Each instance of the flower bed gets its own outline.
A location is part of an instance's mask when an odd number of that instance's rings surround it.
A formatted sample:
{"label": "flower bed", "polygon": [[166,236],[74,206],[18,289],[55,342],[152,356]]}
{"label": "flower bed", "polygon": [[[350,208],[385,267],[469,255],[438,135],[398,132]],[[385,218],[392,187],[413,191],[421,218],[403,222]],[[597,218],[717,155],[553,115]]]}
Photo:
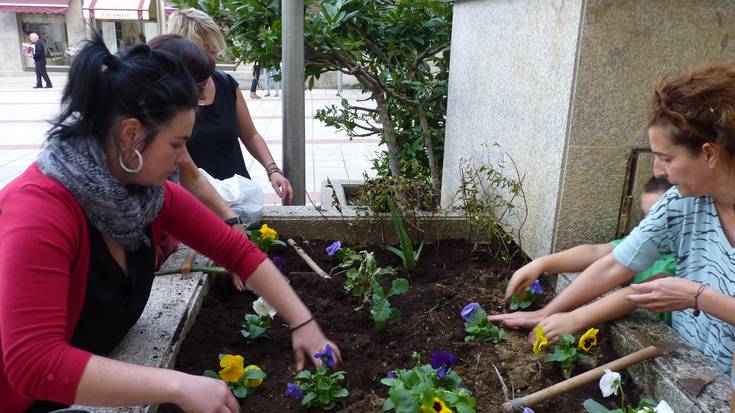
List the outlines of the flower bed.
{"label": "flower bed", "polygon": [[[364,248],[374,252],[380,266],[391,265],[399,269],[399,277],[406,277],[411,285],[406,293],[390,297],[390,304],[401,312],[400,319],[386,321],[384,329],[377,329],[369,310],[355,311],[363,299],[345,293],[345,274],[327,280],[317,277],[290,248],[270,251],[285,258],[292,285],[316,316],[326,334],[340,346],[345,362],[339,369],[345,371],[344,385],[350,394],[336,403],[334,411],[381,412],[390,387],[380,382],[393,371],[417,367],[414,353],[421,357],[421,364],[429,364],[434,351],[443,350],[458,355],[458,363],[451,369],[462,378],[461,386],[467,388],[476,400],[478,412],[500,411],[505,400],[495,366],[514,398],[531,393],[563,380],[559,366],[543,363],[543,355],[535,355],[525,332],[506,330],[498,344],[476,340],[465,342],[465,321],[459,313],[469,302],[479,302],[488,314],[502,311],[503,278],[509,277],[509,272],[482,250],[473,251],[473,245],[462,241],[444,241],[426,244],[416,267],[408,274],[401,270],[401,259],[377,246]],[[302,409],[298,401],[286,397],[287,383],[294,382],[295,373],[288,329],[277,316],[265,337],[248,344],[241,332],[246,313],[253,313],[252,305],[257,297],[249,293],[236,293],[228,277],[219,276],[214,280],[193,328],[188,334],[177,359],[176,369],[195,374],[219,368],[219,354],[243,355],[245,365],[255,364],[268,374],[258,389],[241,401],[244,411],[296,411]],[[596,382],[534,407],[537,412],[582,412],[584,399],[593,398],[613,408],[617,400],[602,398]],[[327,256],[326,247],[332,242],[304,241],[299,244],[327,271],[338,264],[336,257]],[[598,345],[591,352],[599,365],[617,357],[611,348],[606,329],[599,333]],[[625,388],[626,397],[632,402],[637,402],[636,388]],[[163,412],[179,411],[174,406],[160,406]],[[387,276],[383,283],[387,289],[393,276]]]}

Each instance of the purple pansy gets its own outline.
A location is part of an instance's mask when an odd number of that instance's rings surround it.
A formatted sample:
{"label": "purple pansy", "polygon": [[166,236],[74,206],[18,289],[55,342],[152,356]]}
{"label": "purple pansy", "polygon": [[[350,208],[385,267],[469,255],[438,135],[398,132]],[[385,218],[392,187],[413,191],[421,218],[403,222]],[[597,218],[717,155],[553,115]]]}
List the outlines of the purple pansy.
{"label": "purple pansy", "polygon": [[321,359],[323,362],[326,357],[326,361],[329,367],[333,367],[334,366],[334,362],[333,353],[331,346],[327,344],[324,351],[320,353],[315,354],[313,358],[320,359]]}
{"label": "purple pansy", "polygon": [[285,259],[279,256],[274,256],[270,259],[273,263],[282,274],[287,275],[287,267]]}
{"label": "purple pansy", "polygon": [[467,304],[463,309],[462,308],[461,315],[464,320],[469,322],[472,321],[472,313],[476,310],[482,307],[479,305],[481,304],[474,302]]}
{"label": "purple pansy", "polygon": [[524,407],[523,411],[521,412],[524,413],[535,413],[534,410],[528,407]]}
{"label": "purple pansy", "polygon": [[287,385],[286,396],[292,398],[296,400],[300,400],[303,396],[304,395],[303,391],[300,387],[293,383],[288,382]]}
{"label": "purple pansy", "polygon": [[458,361],[458,357],[452,353],[440,350],[435,352],[432,356],[431,361],[431,366],[435,369],[439,369],[437,373],[438,377],[443,378],[445,377],[449,369],[455,365]]}
{"label": "purple pansy", "polygon": [[339,240],[335,241],[326,248],[326,251],[329,256],[333,256],[341,247],[341,243]]}
{"label": "purple pansy", "polygon": [[386,378],[390,378],[393,379],[397,378],[397,374],[393,371],[387,373]]}
{"label": "purple pansy", "polygon": [[542,294],[544,290],[539,281],[540,280],[536,280],[530,287],[530,289],[533,294]]}

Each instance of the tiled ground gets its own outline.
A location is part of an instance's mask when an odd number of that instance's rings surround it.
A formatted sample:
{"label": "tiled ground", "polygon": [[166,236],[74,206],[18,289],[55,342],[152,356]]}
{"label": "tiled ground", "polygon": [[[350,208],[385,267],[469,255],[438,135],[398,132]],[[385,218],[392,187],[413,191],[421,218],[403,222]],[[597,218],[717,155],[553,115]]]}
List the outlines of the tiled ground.
{"label": "tiled ground", "polygon": [[[57,114],[62,90],[67,74],[51,74],[54,89],[31,89],[36,79],[30,75],[22,77],[0,77],[0,189],[32,163],[41,147],[48,127],[47,121]],[[305,135],[306,190],[315,202],[319,202],[322,182],[326,179],[360,179],[365,171],[372,175],[370,158],[379,150],[378,137],[362,138],[350,141],[345,133],[324,125],[313,118],[318,109],[333,104],[339,104],[340,99],[334,90],[320,89],[306,92]],[[282,166],[282,112],[281,99],[274,96],[257,100],[246,98],[250,112],[257,129],[265,139],[277,163]],[[268,182],[264,170],[242,147],[248,169],[253,179],[260,184],[264,191],[266,205],[281,204]],[[345,90],[342,95],[353,102],[364,97],[357,91]],[[364,106],[369,102],[360,102]]]}

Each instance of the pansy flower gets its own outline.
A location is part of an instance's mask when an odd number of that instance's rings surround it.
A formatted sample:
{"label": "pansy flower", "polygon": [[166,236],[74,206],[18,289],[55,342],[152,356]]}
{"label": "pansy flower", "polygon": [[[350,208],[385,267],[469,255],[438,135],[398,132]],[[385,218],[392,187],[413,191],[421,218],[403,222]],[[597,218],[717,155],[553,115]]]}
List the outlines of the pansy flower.
{"label": "pansy flower", "polygon": [[449,369],[455,365],[458,361],[458,357],[451,353],[444,351],[436,351],[432,356],[431,361],[431,365],[433,369],[438,369],[437,376],[441,378],[445,377]]}
{"label": "pansy flower", "polygon": [[597,336],[599,329],[591,328],[581,336],[579,340],[578,347],[582,349],[587,353],[593,346],[597,345]]}
{"label": "pansy flower", "polygon": [[282,257],[278,256],[274,256],[270,258],[272,259],[271,260],[281,274],[286,275],[288,273],[286,261]]}
{"label": "pansy flower", "polygon": [[330,368],[334,366],[333,350],[329,344],[327,344],[324,351],[320,353],[315,354],[313,358],[319,359],[326,362]]}
{"label": "pansy flower", "polygon": [[262,240],[275,240],[277,237],[277,232],[273,229],[268,227],[267,224],[263,224],[259,230],[261,237]]}
{"label": "pansy flower", "polygon": [[462,309],[461,314],[462,317],[465,321],[470,322],[472,321],[472,314],[473,312],[481,307],[479,303],[473,302],[468,304]]}
{"label": "pansy flower", "polygon": [[262,296],[253,302],[253,308],[257,315],[261,317],[268,317],[273,318],[277,313],[276,309],[271,306]]}
{"label": "pansy flower", "polygon": [[397,378],[397,374],[393,371],[387,373],[386,378],[395,379]]}
{"label": "pansy flower", "polygon": [[298,386],[296,384],[292,383],[288,382],[290,383],[287,383],[286,396],[292,398],[296,400],[300,400],[303,397],[304,393],[302,389]]}
{"label": "pansy flower", "polygon": [[333,256],[341,247],[341,242],[338,240],[327,246],[326,251],[329,256]]}
{"label": "pansy flower", "polygon": [[599,384],[603,397],[608,397],[613,394],[617,395],[617,393],[621,386],[621,377],[620,373],[611,371],[610,369],[605,369],[605,373],[601,378]]}
{"label": "pansy flower", "polygon": [[539,280],[536,280],[530,287],[530,291],[534,294],[538,295],[543,293],[544,291],[543,287],[541,285]]}
{"label": "pansy flower", "polygon": [[237,383],[245,372],[244,365],[244,358],[239,355],[235,355],[225,354],[220,360],[220,365],[223,369],[218,373],[222,380],[229,383]]}
{"label": "pansy flower", "polygon": [[441,399],[434,397],[431,402],[431,405],[421,405],[421,413],[453,413],[453,411],[447,407],[445,403]]}
{"label": "pansy flower", "polygon": [[533,353],[536,354],[540,354],[541,350],[542,347],[548,344],[548,341],[544,335],[543,329],[541,326],[537,326],[535,330],[536,340],[533,347]]}
{"label": "pansy flower", "polygon": [[[263,378],[258,378],[256,379],[245,379],[244,382],[245,387],[250,388],[256,388],[262,384],[263,380]],[[258,366],[254,365],[247,365],[249,366],[245,367],[244,372],[246,374],[251,371],[263,371]]]}

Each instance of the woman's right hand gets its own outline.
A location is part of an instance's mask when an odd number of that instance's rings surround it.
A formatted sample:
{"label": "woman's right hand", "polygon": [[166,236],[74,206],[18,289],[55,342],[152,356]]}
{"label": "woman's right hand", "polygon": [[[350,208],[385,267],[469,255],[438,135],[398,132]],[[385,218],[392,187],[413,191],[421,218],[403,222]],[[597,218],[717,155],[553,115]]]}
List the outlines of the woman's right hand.
{"label": "woman's right hand", "polygon": [[498,324],[503,327],[514,328],[532,329],[548,316],[548,315],[543,308],[535,311],[518,311],[511,313],[500,314],[492,315],[487,317],[488,321]]}
{"label": "woman's right hand", "polygon": [[184,412],[191,413],[239,413],[240,409],[239,404],[224,381],[202,376],[198,376],[182,373],[176,388],[174,403],[178,405]]}
{"label": "woman's right hand", "polygon": [[550,340],[563,333],[572,335],[583,329],[585,327],[579,319],[577,314],[573,311],[571,312],[555,313],[543,319],[538,325],[542,327],[545,337]]}
{"label": "woman's right hand", "polygon": [[538,260],[534,260],[515,271],[510,280],[506,289],[504,299],[508,300],[512,298],[513,294],[522,292],[527,287],[531,286],[539,277],[544,271]]}
{"label": "woman's right hand", "polygon": [[305,359],[310,359],[313,365],[317,367],[321,364],[321,360],[314,358],[315,354],[323,352],[328,344],[332,350],[335,367],[342,363],[341,353],[339,347],[334,343],[326,338],[315,319],[314,320],[292,332],[292,343],[296,365],[296,370],[300,371],[305,368]]}

